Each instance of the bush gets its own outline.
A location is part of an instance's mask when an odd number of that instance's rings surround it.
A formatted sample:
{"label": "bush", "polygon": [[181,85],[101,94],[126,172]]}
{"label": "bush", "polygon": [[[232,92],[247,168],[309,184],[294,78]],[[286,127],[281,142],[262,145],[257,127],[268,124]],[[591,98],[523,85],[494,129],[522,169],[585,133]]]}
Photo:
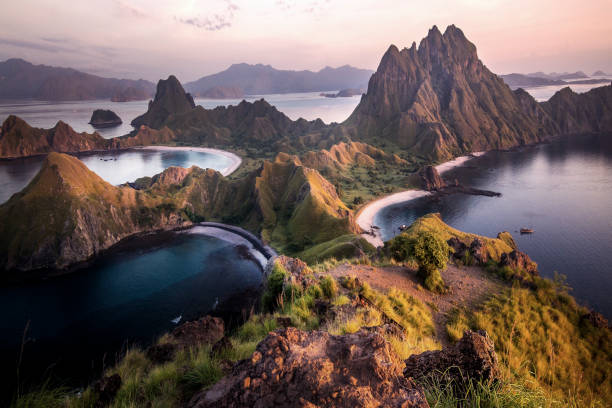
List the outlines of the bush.
{"label": "bush", "polygon": [[450,250],[447,243],[436,235],[428,232],[420,232],[414,239],[405,234],[401,234],[390,241],[389,248],[390,253],[394,260],[402,262],[412,258],[416,260],[419,266],[418,275],[423,279],[424,285],[429,290],[441,293],[445,291],[446,287],[439,271],[446,268],[446,263],[448,256]]}
{"label": "bush", "polygon": [[276,261],[267,279],[267,286],[262,298],[262,302],[265,309],[272,310],[278,306],[278,298],[283,292],[284,283],[289,274],[283,266]]}
{"label": "bush", "polygon": [[320,284],[319,284],[322,290],[324,295],[329,299],[333,299],[337,294],[338,290],[337,285],[335,279],[328,275],[320,279]]}

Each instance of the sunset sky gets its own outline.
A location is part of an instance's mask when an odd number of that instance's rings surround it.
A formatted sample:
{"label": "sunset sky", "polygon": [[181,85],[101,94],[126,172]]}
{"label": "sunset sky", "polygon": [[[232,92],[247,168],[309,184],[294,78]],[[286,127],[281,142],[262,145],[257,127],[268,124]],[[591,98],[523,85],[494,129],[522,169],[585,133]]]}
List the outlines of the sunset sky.
{"label": "sunset sky", "polygon": [[4,3],[0,15],[0,60],[18,56],[35,63],[73,67],[99,75],[156,80],[171,73],[186,81],[223,70],[233,63],[241,62],[270,64],[276,68],[318,70],[326,66],[353,65],[358,67],[375,69],[383,53],[392,42],[401,48],[421,39],[434,23],[443,31],[448,24],[456,24],[478,48],[480,58],[496,73],[583,70],[589,74],[596,70],[612,71],[612,0],[511,0],[400,1],[396,0],[196,0],[171,2],[158,0],[21,0]]}

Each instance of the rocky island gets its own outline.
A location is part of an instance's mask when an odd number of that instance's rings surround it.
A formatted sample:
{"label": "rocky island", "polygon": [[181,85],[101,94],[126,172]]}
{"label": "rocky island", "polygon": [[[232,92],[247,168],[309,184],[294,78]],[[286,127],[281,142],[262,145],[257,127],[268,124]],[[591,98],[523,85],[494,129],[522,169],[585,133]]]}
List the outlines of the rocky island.
{"label": "rocky island", "polygon": [[99,128],[111,127],[120,125],[122,122],[121,118],[114,112],[110,110],[97,109],[93,112],[89,123],[94,127]]}

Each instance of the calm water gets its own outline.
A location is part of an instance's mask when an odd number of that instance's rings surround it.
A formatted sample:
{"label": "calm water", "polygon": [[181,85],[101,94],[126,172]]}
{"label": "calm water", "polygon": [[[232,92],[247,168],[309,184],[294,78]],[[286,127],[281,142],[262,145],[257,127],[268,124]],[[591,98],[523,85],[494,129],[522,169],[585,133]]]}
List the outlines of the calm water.
{"label": "calm water", "polygon": [[[583,93],[588,91],[594,88],[609,85],[609,81],[607,84],[603,83],[597,84],[577,84],[561,85],[547,86],[525,89],[538,101],[545,101],[549,99],[558,91],[564,88],[569,86],[574,92],[579,93]],[[592,77],[591,79],[604,79],[612,80],[612,78],[604,77]]]}
{"label": "calm water", "polygon": [[[134,118],[147,111],[148,101],[114,102],[103,100],[95,101],[61,102],[29,101],[0,101],[0,122],[2,122],[11,114],[19,116],[31,125],[35,127],[49,128],[55,126],[58,120],[62,120],[79,132],[89,132],[98,131],[105,139],[127,134],[133,130],[130,123]],[[327,98],[320,96],[318,92],[313,93],[279,94],[252,96],[243,98],[251,102],[263,98],[294,120],[300,117],[309,120],[320,118],[327,123],[332,122],[340,122],[346,119],[357,105],[361,96],[342,98]],[[116,127],[97,129],[88,124],[95,109],[109,109],[114,111],[123,121],[122,125]],[[195,103],[206,108],[213,108],[219,106],[237,105],[243,99],[229,100],[196,99]]]}
{"label": "calm water", "polygon": [[[195,165],[201,168],[211,168],[222,171],[228,168],[232,163],[231,159],[222,155],[196,151],[180,150],[164,151],[144,149],[136,149],[117,152],[106,152],[77,155],[89,168],[111,184],[115,185],[131,181],[143,176],[152,176],[171,166],[189,167]],[[21,191],[34,177],[44,161],[44,157],[32,157],[21,159],[0,161],[0,203],[6,202],[14,193]]]}
{"label": "calm water", "polygon": [[175,327],[171,320],[180,315],[186,320],[202,316],[231,296],[250,290],[258,290],[262,281],[262,273],[259,264],[245,256],[233,243],[201,234],[167,233],[160,239],[150,242],[141,240],[136,248],[129,247],[99,260],[89,268],[67,275],[32,284],[0,288],[0,360],[3,364],[2,376],[9,381],[14,375],[19,348],[24,330],[27,326],[27,341],[24,352],[23,372],[25,376],[37,378],[48,368],[61,377],[78,378],[82,384],[93,377],[102,366],[104,353],[106,366],[114,361],[114,354],[126,345],[135,343],[144,345],[156,336]]}
{"label": "calm water", "polygon": [[[382,228],[383,238],[387,239],[394,235],[399,225],[411,223],[418,217],[431,212],[439,212],[446,223],[460,230],[493,237],[499,232],[506,230],[512,233],[520,248],[539,264],[541,275],[552,277],[555,270],[566,275],[576,297],[586,304],[612,318],[612,189],[612,134],[584,143],[567,141],[525,149],[517,152],[490,152],[480,158],[471,160],[463,167],[445,173],[444,177],[451,180],[456,178],[463,184],[479,188],[501,192],[503,196],[496,198],[479,196],[455,195],[443,198],[437,203],[425,197],[407,204],[395,205],[380,212],[375,222]],[[521,236],[517,231],[522,227],[534,228],[535,234]]]}

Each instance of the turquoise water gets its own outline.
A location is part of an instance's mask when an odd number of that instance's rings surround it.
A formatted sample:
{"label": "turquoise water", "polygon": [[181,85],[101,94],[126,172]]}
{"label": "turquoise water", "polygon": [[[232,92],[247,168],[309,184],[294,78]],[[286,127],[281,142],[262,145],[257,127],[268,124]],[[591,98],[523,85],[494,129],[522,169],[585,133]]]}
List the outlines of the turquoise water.
{"label": "turquoise water", "polygon": [[[133,181],[140,177],[152,176],[171,166],[188,167],[195,165],[201,168],[210,168],[221,171],[231,166],[233,160],[223,155],[197,151],[179,150],[164,151],[144,149],[135,149],[117,152],[105,152],[77,155],[89,168],[105,180],[114,185]],[[21,191],[34,177],[41,167],[44,157],[41,156],[14,160],[0,161],[0,203],[6,202],[14,193]]]}
{"label": "turquoise water", "polygon": [[[575,296],[583,303],[612,318],[612,188],[612,134],[580,141],[566,141],[509,152],[491,152],[443,175],[448,180],[458,179],[462,184],[503,193],[501,197],[454,195],[435,201],[425,198],[389,207],[379,213],[374,222],[382,228],[383,239],[387,239],[396,234],[398,225],[411,223],[418,217],[431,212],[439,212],[446,223],[460,230],[493,237],[500,231],[508,231],[512,233],[520,249],[537,262],[542,275],[552,277],[555,271],[566,275]],[[517,231],[523,227],[533,228],[536,233],[523,236]]]}
{"label": "turquoise water", "polygon": [[[107,363],[114,360],[114,354],[127,345],[145,345],[158,335],[176,326],[170,321],[180,315],[185,320],[197,318],[209,312],[229,298],[246,291],[257,292],[262,282],[261,266],[233,244],[207,235],[176,233],[168,233],[145,239],[135,240],[83,270],[44,281],[0,288],[0,353],[4,374],[9,380],[13,375],[23,334],[26,329],[22,375],[36,379],[50,368],[54,374],[64,378],[77,378],[82,382],[95,375],[102,366],[105,353]],[[244,297],[241,306],[246,314],[250,309],[249,297]]]}

